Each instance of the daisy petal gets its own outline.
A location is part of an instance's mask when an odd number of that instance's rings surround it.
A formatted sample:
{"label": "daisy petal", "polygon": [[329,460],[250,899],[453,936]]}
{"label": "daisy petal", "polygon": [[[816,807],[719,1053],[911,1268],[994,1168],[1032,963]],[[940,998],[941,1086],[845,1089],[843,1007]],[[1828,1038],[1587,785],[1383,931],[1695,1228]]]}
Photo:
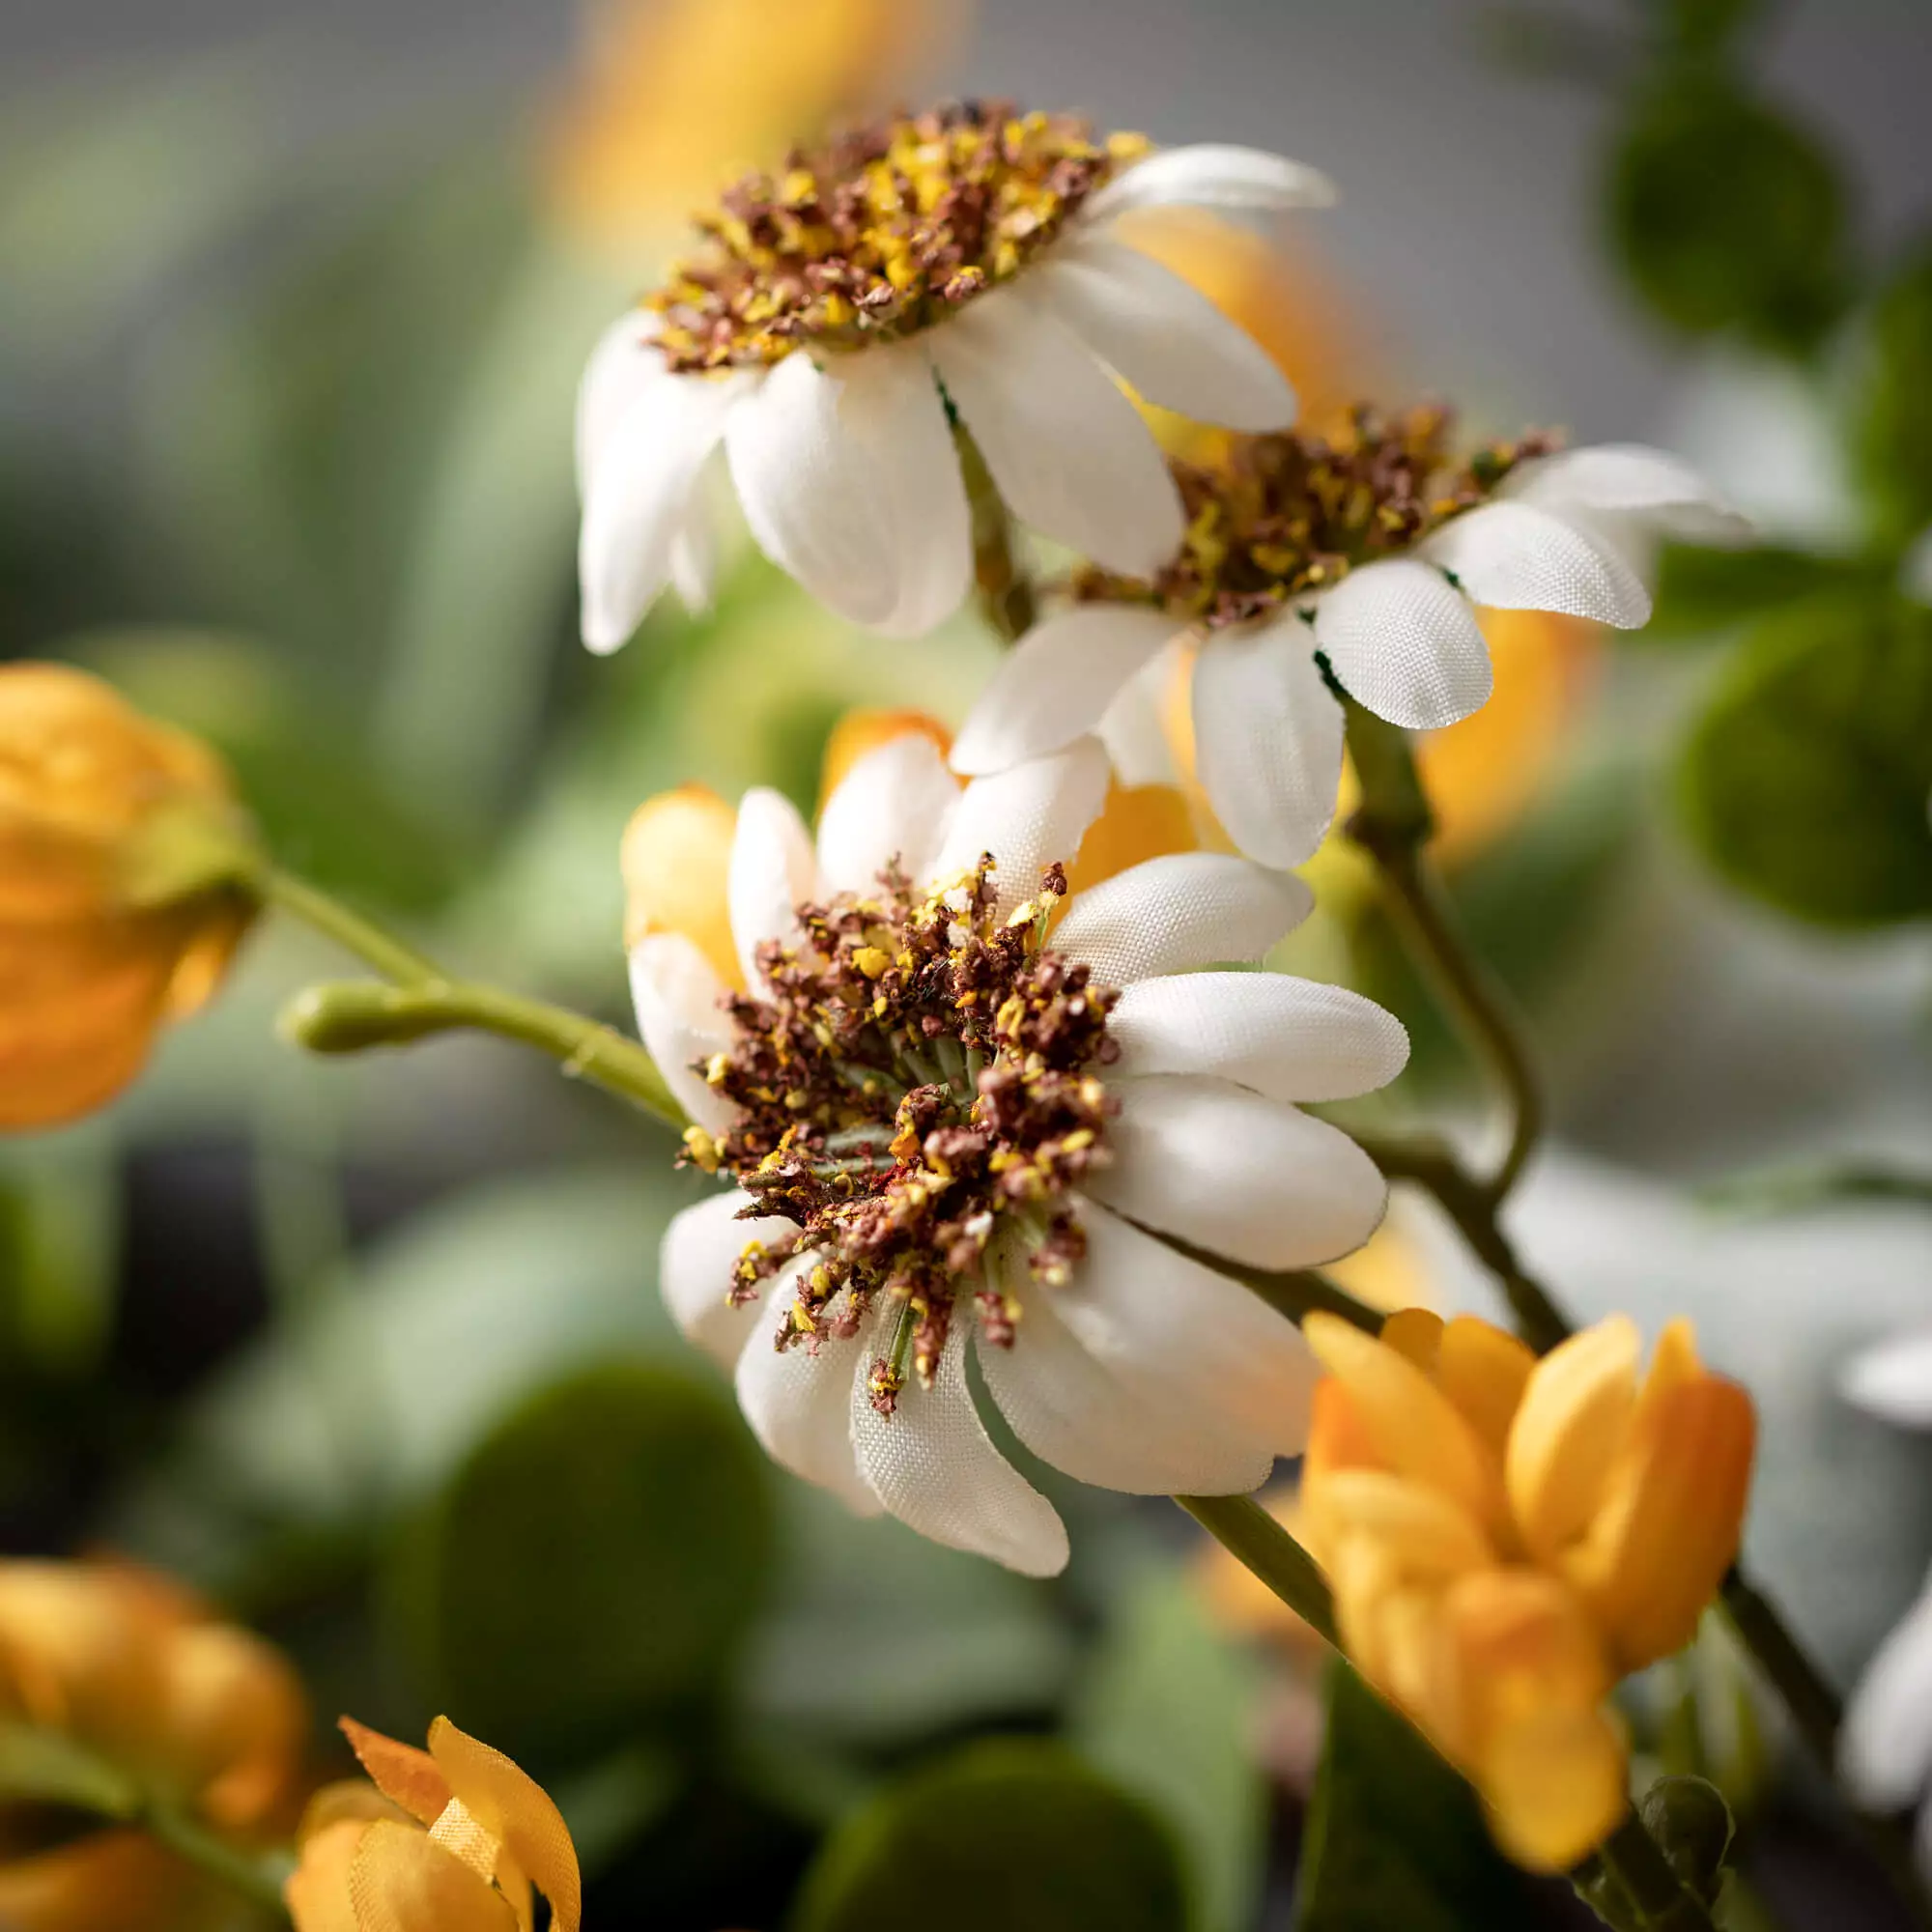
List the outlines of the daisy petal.
{"label": "daisy petal", "polygon": [[953,434],[932,363],[919,344],[867,350],[867,380],[854,401],[864,405],[860,427],[873,463],[877,501],[893,525],[899,588],[894,609],[878,628],[894,637],[921,637],[956,612],[972,588],[974,568],[971,516]]}
{"label": "daisy petal", "polygon": [[769,939],[788,937],[796,930],[796,907],[817,890],[816,862],[810,837],[795,807],[777,791],[761,786],[745,793],[739,807],[730,861],[727,891],[731,927],[748,988],[762,983],[754,959],[758,945]]}
{"label": "daisy petal", "polygon": [[1276,1454],[1299,1454],[1306,1442],[1310,1397],[1320,1371],[1298,1329],[1243,1286],[1192,1260],[1091,1201],[1080,1208],[1088,1254],[1065,1287],[1054,1292],[1060,1317],[1095,1357],[1123,1376],[1159,1379],[1199,1414],[1215,1415]]}
{"label": "daisy petal", "polygon": [[857,1515],[878,1515],[881,1504],[861,1472],[854,1454],[849,1418],[854,1383],[863,1390],[864,1350],[855,1340],[823,1339],[814,1353],[805,1343],[781,1350],[774,1346],[780,1323],[796,1299],[792,1286],[781,1276],[781,1287],[745,1343],[736,1371],[737,1396],[749,1426],[766,1451],[779,1464],[838,1495]]}
{"label": "daisy petal", "polygon": [[668,1226],[660,1251],[660,1289],[668,1311],[687,1339],[730,1370],[763,1310],[759,1301],[734,1305],[727,1299],[734,1266],[746,1247],[753,1241],[773,1241],[797,1232],[795,1224],[777,1216],[738,1217],[753,1205],[750,1197],[735,1188],[680,1211]]}
{"label": "daisy petal", "polygon": [[1488,647],[1469,602],[1438,570],[1412,559],[1396,557],[1354,569],[1314,606],[1315,639],[1341,683],[1365,708],[1407,729],[1435,729],[1467,717],[1487,700],[1493,683]]}
{"label": "daisy petal", "polygon": [[965,1322],[955,1322],[928,1390],[909,1381],[890,1417],[875,1410],[863,1374],[850,1383],[850,1435],[860,1467],[886,1510],[912,1528],[941,1545],[986,1556],[1025,1575],[1046,1577],[1064,1570],[1069,1553],[1065,1530],[1054,1508],[1013,1468],[990,1440],[975,1407],[965,1376]]}
{"label": "daisy petal", "polygon": [[996,860],[1000,911],[1007,913],[1038,892],[1041,873],[1050,863],[1071,861],[1104,800],[1108,779],[1106,755],[1096,739],[1084,738],[1052,756],[1034,760],[997,775],[974,779],[962,794],[930,875],[931,882],[946,883],[971,870],[984,853]]}
{"label": "daisy petal", "polygon": [[653,384],[668,379],[669,373],[654,342],[660,321],[653,312],[634,308],[616,319],[605,331],[591,353],[579,384],[575,431],[576,470],[580,498],[587,491],[588,479],[614,431],[634,405]]}
{"label": "daisy petal", "polygon": [[1163,1381],[1160,1371],[1123,1350],[1118,1367],[1098,1359],[1068,1329],[1058,1309],[1066,1287],[1044,1292],[1032,1282],[1021,1254],[1003,1271],[1019,1295],[1022,1312],[1017,1338],[1010,1347],[990,1346],[982,1333],[976,1335],[976,1352],[988,1391],[1020,1440],[1043,1460],[1083,1482],[1133,1494],[1238,1493],[1255,1490],[1267,1478],[1275,1456],[1271,1441],[1230,1427],[1228,1413],[1218,1401],[1200,1402],[1199,1389],[1181,1377]]}
{"label": "daisy petal", "polygon": [[724,1130],[736,1112],[694,1068],[730,1042],[729,1026],[718,1004],[728,989],[696,944],[680,933],[647,935],[629,951],[630,982],[640,1037],[674,1097],[694,1122],[715,1133]]}
{"label": "daisy petal", "polygon": [[1840,1746],[1840,1769],[1857,1802],[1877,1811],[1894,1810],[1918,1800],[1932,1775],[1932,1593],[1922,1596],[1879,1648],[1848,1707]]}
{"label": "daisy petal", "polygon": [[1267,865],[1286,867],[1301,864],[1314,854],[1336,811],[1343,758],[1345,715],[1316,665],[1313,635],[1298,617],[1287,615],[1251,627],[1230,631],[1212,639],[1198,659],[1192,688],[1198,774],[1216,816],[1242,852]]}
{"label": "daisy petal", "polygon": [[1304,920],[1313,907],[1313,894],[1301,879],[1227,854],[1188,853],[1153,858],[1076,895],[1052,932],[1053,949],[1089,966],[1097,984],[1120,988],[1162,975],[1184,973],[1211,963],[1256,961]]}
{"label": "daisy petal", "polygon": [[703,500],[701,479],[698,495],[671,547],[668,569],[671,583],[688,610],[700,613],[710,611],[717,569],[717,531],[710,505]]}
{"label": "daisy petal", "polygon": [[1146,422],[1080,340],[1023,282],[979,297],[930,334],[930,352],[948,392],[978,445],[1004,500],[1024,523],[1111,569],[1136,577],[1152,577],[1176,554],[1185,530],[1179,490]]}
{"label": "daisy petal", "polygon": [[1898,1335],[1857,1353],[1840,1373],[1839,1386],[1845,1398],[1871,1414],[1901,1427],[1922,1429],[1932,1427],[1932,1332]]}
{"label": "daisy petal", "polygon": [[1236,212],[1262,213],[1332,206],[1337,197],[1333,183],[1319,171],[1266,152],[1225,144],[1198,144],[1155,153],[1111,182],[1085,205],[1083,220],[1105,223],[1133,209],[1182,204]]}
{"label": "daisy petal", "polygon": [[1193,973],[1144,980],[1125,989],[1109,1019],[1108,1034],[1122,1048],[1112,1078],[1171,1073],[1211,1073],[1284,1102],[1321,1102],[1352,1097],[1382,1088],[1401,1072],[1408,1056],[1408,1036],[1397,1017],[1354,991],[1274,973]]}
{"label": "daisy petal", "polygon": [[579,549],[582,636],[590,650],[608,654],[625,642],[665,586],[703,465],[724,434],[726,416],[755,378],[735,375],[724,377],[677,376],[647,386],[602,443],[588,478]]}
{"label": "daisy petal", "polygon": [[1632,515],[1668,535],[1706,543],[1747,542],[1753,533],[1749,521],[1734,511],[1692,466],[1669,452],[1634,444],[1608,444],[1561,452],[1522,466],[1504,481],[1500,494],[1562,513],[1573,509]]}
{"label": "daisy petal", "polygon": [[1385,1205],[1386,1185],[1373,1162],[1348,1136],[1324,1122],[1217,1078],[1164,1074],[1119,1084],[1120,1113],[1107,1131],[1114,1161],[1091,1184],[1092,1195],[1123,1215],[1235,1261],[1270,1270],[1302,1267],[1332,1260],[1363,1244],[1378,1226]]}
{"label": "daisy petal", "polygon": [[1099,357],[1145,399],[1202,422],[1255,433],[1286,429],[1294,421],[1297,405],[1293,388],[1264,350],[1233,320],[1198,290],[1146,254],[1107,235],[1075,237],[1037,267],[1031,286]]}
{"label": "daisy petal", "polygon": [[1614,549],[1554,512],[1524,500],[1499,499],[1457,517],[1423,542],[1421,554],[1454,574],[1465,593],[1477,603],[1499,608],[1540,610],[1579,616],[1618,628],[1636,628],[1648,620],[1652,602],[1641,581]]}
{"label": "daisy petal", "polygon": [[1122,605],[1079,605],[1044,619],[1003,660],[961,728],[951,756],[954,770],[971,775],[996,772],[1062,748],[1095,730],[1119,693],[1177,636],[1177,622],[1159,611]]}
{"label": "daisy petal", "polygon": [[891,861],[897,860],[908,880],[923,881],[929,876],[931,864],[960,799],[960,788],[938,747],[923,735],[910,734],[892,740],[859,760],[827,801],[821,816],[817,843],[821,877],[827,892],[867,892]]}

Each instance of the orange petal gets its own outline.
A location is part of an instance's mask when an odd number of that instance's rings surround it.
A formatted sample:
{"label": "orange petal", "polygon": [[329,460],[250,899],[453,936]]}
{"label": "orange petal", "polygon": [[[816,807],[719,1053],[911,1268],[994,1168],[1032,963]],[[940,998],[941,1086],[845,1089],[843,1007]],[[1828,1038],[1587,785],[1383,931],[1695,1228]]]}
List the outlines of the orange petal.
{"label": "orange petal", "polygon": [[1588,1604],[1625,1671],[1640,1668],[1687,1644],[1739,1548],[1754,1453],[1755,1416],[1749,1395],[1727,1378],[1702,1375],[1662,1390],[1606,1480],[1603,1507],[1584,1539],[1564,1558],[1564,1571]]}
{"label": "orange petal", "polygon": [[1494,1562],[1494,1552],[1474,1518],[1440,1492],[1422,1483],[1383,1471],[1369,1469],[1343,1469],[1320,1478],[1321,1510],[1333,1534],[1343,1538],[1371,1537],[1388,1551],[1406,1578],[1442,1579]]}
{"label": "orange petal", "polygon": [[450,1790],[492,1836],[508,1849],[521,1868],[550,1902],[554,1932],[577,1932],[581,1918],[581,1878],[573,1842],[559,1810],[538,1784],[504,1755],[464,1732],[440,1716],[430,1728],[430,1751],[448,1780]]}
{"label": "orange petal", "polygon": [[705,786],[688,784],[647,799],[633,814],[621,838],[620,866],[627,895],[624,941],[628,949],[651,933],[678,932],[696,944],[729,986],[743,986],[729,918],[727,883],[736,821],[735,810]]}
{"label": "orange petal", "polygon": [[1522,1341],[1489,1322],[1473,1317],[1458,1316],[1444,1327],[1435,1368],[1436,1383],[1499,1462],[1505,1454],[1510,1431],[1537,1358]]}
{"label": "orange petal", "polygon": [[405,1822],[410,1816],[364,1778],[348,1778],[327,1783],[312,1794],[303,1810],[295,1835],[298,1846],[332,1826],[345,1821],[371,1823],[383,1820]]}
{"label": "orange petal", "polygon": [[428,1753],[389,1738],[344,1716],[337,1722],[355,1753],[380,1791],[424,1826],[432,1825],[450,1802],[452,1792],[443,1772]]}
{"label": "orange petal", "polygon": [[284,1883],[283,1896],[297,1932],[359,1932],[350,1890],[350,1871],[371,1821],[340,1817],[303,1839],[298,1865]]}
{"label": "orange petal", "polygon": [[243,1831],[266,1820],[292,1794],[310,1726],[307,1700],[294,1670],[270,1645],[237,1627],[209,1623],[184,1629],[167,1649],[166,1669],[170,1747],[206,1818],[227,1831]]}
{"label": "orange petal", "polygon": [[1174,786],[1156,783],[1126,787],[1112,780],[1099,816],[1088,827],[1075,860],[1067,867],[1070,895],[1091,889],[1135,866],[1156,857],[1199,849],[1192,817],[1184,795]]}
{"label": "orange petal", "polygon": [[367,1827],[349,1867],[348,1883],[356,1932],[517,1932],[511,1904],[467,1865],[412,1826],[379,1822]]}
{"label": "orange petal", "polygon": [[1529,1377],[1510,1435],[1506,1460],[1508,1492],[1517,1525],[1528,1549],[1548,1561],[1583,1529],[1600,1502],[1604,1478],[1626,1434],[1634,1404],[1640,1338],[1629,1319],[1615,1316],[1569,1338],[1538,1362]]}
{"label": "orange petal", "polygon": [[1335,1538],[1320,1505],[1326,1475],[1338,1469],[1380,1466],[1376,1444],[1344,1385],[1330,1376],[1319,1380],[1312,1394],[1309,1434],[1302,1463],[1300,1492],[1305,1527],[1304,1542],[1318,1560],[1328,1566]]}
{"label": "orange petal", "polygon": [[910,709],[861,708],[843,713],[829,734],[823,756],[818,794],[820,810],[863,757],[904,736],[921,736],[931,742],[944,757],[951,753],[952,735],[945,725],[927,714]]}
{"label": "orange petal", "polygon": [[94,1833],[46,1852],[10,1858],[0,1865],[0,1926],[11,1932],[203,1932],[229,1897],[224,1891],[210,1896],[210,1883],[142,1832],[118,1829]]}
{"label": "orange petal", "polygon": [[1434,1378],[1445,1326],[1442,1317],[1424,1307],[1408,1307],[1390,1313],[1380,1327],[1380,1341],[1394,1349],[1425,1374]]}
{"label": "orange petal", "polygon": [[1558,1709],[1532,1714],[1495,1735],[1475,1771],[1475,1780],[1487,1805],[1497,1841],[1509,1856],[1529,1869],[1558,1873],[1574,1865],[1613,1830],[1628,1805],[1628,1770],[1623,1739],[1609,1715],[1599,1709]]}

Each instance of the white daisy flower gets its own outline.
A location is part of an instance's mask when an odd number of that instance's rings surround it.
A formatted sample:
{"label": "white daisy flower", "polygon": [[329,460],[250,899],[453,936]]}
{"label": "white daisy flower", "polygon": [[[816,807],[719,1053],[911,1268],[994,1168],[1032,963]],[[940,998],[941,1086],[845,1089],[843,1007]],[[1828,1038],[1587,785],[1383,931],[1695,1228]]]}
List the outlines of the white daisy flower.
{"label": "white daisy flower", "polygon": [[1535,438],[1457,463],[1447,454],[1447,412],[1429,409],[1381,422],[1364,412],[1337,443],[1279,435],[1238,441],[1216,468],[1175,462],[1191,522],[1185,546],[1150,581],[1091,569],[1075,580],[1076,602],[1037,625],[1002,665],[960,732],[952,762],[964,774],[993,773],[1112,725],[1109,708],[1157,656],[1179,642],[1200,645],[1191,684],[1195,764],[1208,803],[1237,847],[1262,863],[1285,868],[1309,859],[1332,820],[1343,763],[1345,716],[1330,678],[1369,710],[1407,729],[1435,729],[1467,716],[1487,700],[1492,673],[1475,607],[1553,611],[1627,629],[1644,624],[1652,608],[1642,574],[1658,535],[1733,541],[1745,527],[1679,460],[1630,444],[1551,453]]}
{"label": "white daisy flower", "polygon": [[[687,1146],[734,1186],[675,1218],[663,1244],[662,1289],[687,1335],[734,1368],[743,1412],[774,1459],[867,1513],[887,1510],[928,1537],[1042,1576],[1068,1556],[1062,1520],[987,1436],[968,1379],[971,1350],[987,1394],[1027,1447],[1079,1480],[1136,1493],[1244,1493],[1303,1443],[1314,1369],[1298,1330],[1236,1282],[1172,1243],[1268,1270],[1308,1266],[1356,1248],[1380,1219],[1385,1184],[1356,1144],[1296,1104],[1360,1094],[1395,1077],[1408,1050],[1401,1023],[1358,994],[1271,974],[1196,969],[1258,958],[1310,909],[1301,882],[1227,854],[1167,853],[1068,893],[1065,873],[1108,790],[1106,755],[1094,740],[961,789],[928,739],[898,738],[861,759],[825,806],[815,842],[792,807],[770,790],[745,796],[714,889],[726,899],[739,988],[717,970],[719,919],[680,890],[633,924],[632,975],[641,1034],[694,1122]],[[723,852],[686,799],[636,820]],[[629,877],[662,876],[633,849]]]}
{"label": "white daisy flower", "polygon": [[616,649],[669,582],[696,604],[706,592],[711,516],[701,479],[721,444],[752,532],[765,552],[832,610],[891,635],[922,635],[957,609],[973,581],[972,521],[952,422],[965,425],[1010,512],[1046,535],[1126,573],[1156,571],[1181,538],[1181,505],[1151,434],[1115,375],[1148,398],[1205,421],[1254,431],[1292,422],[1295,398],[1267,355],[1208,299],[1122,239],[1117,225],[1130,211],[1174,203],[1250,214],[1328,203],[1333,189],[1313,169],[1244,148],[1201,145],[1151,154],[1138,135],[1095,140],[1085,122],[969,103],[860,130],[735,185],[701,222],[703,247],[605,335],[585,369],[578,411],[582,632],[591,650]]}

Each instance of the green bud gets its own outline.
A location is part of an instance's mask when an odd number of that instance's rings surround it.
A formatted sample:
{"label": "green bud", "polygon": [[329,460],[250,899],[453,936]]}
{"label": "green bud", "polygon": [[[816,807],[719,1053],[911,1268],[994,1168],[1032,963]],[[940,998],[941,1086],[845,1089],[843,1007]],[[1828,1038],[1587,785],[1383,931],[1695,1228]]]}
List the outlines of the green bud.
{"label": "green bud", "polygon": [[277,1026],[283,1037],[293,1044],[319,1054],[349,1054],[376,1047],[406,1044],[468,1023],[465,1015],[452,1009],[440,988],[399,987],[373,980],[327,982],[304,989],[284,1008]]}
{"label": "green bud", "polygon": [[1722,1885],[1724,1862],[1734,1836],[1733,1819],[1723,1796],[1706,1778],[1690,1776],[1667,1776],[1653,1784],[1638,1806],[1642,1824],[1659,1845],[1680,1884],[1708,1906],[1715,1905]]}

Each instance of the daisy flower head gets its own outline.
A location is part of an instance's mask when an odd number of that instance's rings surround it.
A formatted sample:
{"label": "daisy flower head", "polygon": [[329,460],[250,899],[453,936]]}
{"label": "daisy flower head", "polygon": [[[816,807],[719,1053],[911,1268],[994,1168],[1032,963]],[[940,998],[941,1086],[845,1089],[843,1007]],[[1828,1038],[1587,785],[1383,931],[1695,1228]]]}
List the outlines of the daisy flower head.
{"label": "daisy flower head", "polygon": [[1117,570],[1151,574],[1179,545],[1184,524],[1176,483],[1117,375],[1149,400],[1236,430],[1281,428],[1294,418],[1294,395],[1265,352],[1192,287],[1121,238],[1121,218],[1150,206],[1194,206],[1250,214],[1328,202],[1333,190],[1312,169],[1248,149],[1203,145],[1154,153],[1139,135],[1097,136],[1084,120],[972,101],[852,129],[735,183],[699,221],[698,248],[606,333],[583,374],[578,422],[583,637],[593,651],[617,648],[670,582],[693,603],[706,594],[711,524],[702,479],[721,445],[754,540],[821,601],[852,621],[892,635],[920,636],[956,610],[973,580],[972,514],[953,425],[968,434],[1004,503],[1024,524]]}
{"label": "daisy flower head", "polygon": [[[1271,1270],[1308,1265],[1358,1247],[1381,1218],[1384,1182],[1355,1143],[1297,1106],[1378,1089],[1401,1070],[1408,1043],[1399,1021],[1354,993],[1265,973],[1195,969],[1258,958],[1309,910],[1301,883],[1232,855],[1172,850],[1110,873],[1085,857],[1106,814],[1108,761],[1094,740],[962,788],[930,738],[899,737],[863,756],[826,803],[815,838],[777,793],[748,793],[712,860],[713,907],[632,905],[632,976],[642,1036],[691,1117],[688,1156],[732,1184],[672,1221],[662,1252],[662,1290],[687,1335],[732,1367],[747,1420],[776,1460],[868,1514],[886,1510],[931,1538],[1044,1576],[1067,1560],[1066,1534],[1054,1509],[997,1450],[979,1416],[966,1358],[1022,1443],[1077,1480],[1147,1494],[1248,1492],[1303,1443],[1314,1369],[1298,1331],[1208,1259]],[[726,930],[737,959],[729,976],[715,964]],[[627,877],[652,876],[633,848]]]}
{"label": "daisy flower head", "polygon": [[1198,643],[1191,702],[1196,771],[1212,810],[1237,848],[1264,864],[1290,867],[1310,858],[1333,819],[1344,756],[1345,712],[1337,691],[1404,728],[1435,729],[1466,718],[1489,698],[1492,669],[1475,607],[1557,612],[1625,629],[1644,624],[1652,608],[1642,574],[1658,536],[1731,541],[1745,528],[1688,466],[1662,452],[1626,444],[1563,451],[1540,434],[1457,455],[1450,412],[1431,406],[1385,417],[1363,408],[1333,440],[1287,433],[1236,439],[1215,463],[1173,462],[1189,523],[1184,542],[1152,575],[1122,575],[1098,559],[1072,579],[1070,606],[1039,623],[1002,666],[962,728],[952,760],[967,775],[997,771],[1107,725],[1111,705],[1170,645]]}

